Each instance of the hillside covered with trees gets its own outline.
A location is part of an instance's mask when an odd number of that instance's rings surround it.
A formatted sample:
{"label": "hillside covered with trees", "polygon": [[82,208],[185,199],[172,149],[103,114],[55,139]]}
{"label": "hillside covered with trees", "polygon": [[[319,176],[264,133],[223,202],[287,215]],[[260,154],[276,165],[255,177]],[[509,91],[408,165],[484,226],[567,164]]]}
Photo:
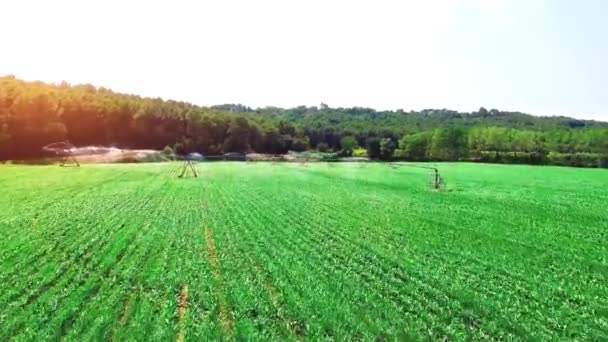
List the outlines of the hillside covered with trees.
{"label": "hillside covered with trees", "polygon": [[318,107],[299,107],[288,109],[272,107],[254,109],[241,105],[232,104],[204,107],[182,102],[122,94],[90,85],[51,84],[21,81],[12,76],[0,77],[0,160],[44,157],[43,146],[50,143],[67,140],[77,146],[99,145],[143,149],[162,149],[168,146],[181,153],[197,151],[210,156],[230,152],[252,152],[278,154],[293,151],[315,150],[346,155],[365,153],[374,159],[433,160],[473,160],[495,162],[512,162],[585,166],[608,166],[608,123],[560,117],[538,117],[522,113],[480,108],[477,112],[465,113],[448,110],[398,111],[377,111],[367,108],[331,108],[323,103]]}

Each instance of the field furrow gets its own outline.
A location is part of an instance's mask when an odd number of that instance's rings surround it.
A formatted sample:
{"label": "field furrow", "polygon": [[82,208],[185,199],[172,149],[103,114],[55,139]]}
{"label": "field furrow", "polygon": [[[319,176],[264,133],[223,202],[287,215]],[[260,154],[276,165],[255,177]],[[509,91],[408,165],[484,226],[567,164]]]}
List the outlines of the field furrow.
{"label": "field furrow", "polygon": [[600,170],[437,162],[448,188],[439,191],[429,188],[429,172],[402,164],[214,162],[196,164],[200,176],[179,178],[182,161],[164,163],[97,165],[69,168],[0,165],[0,283],[0,340],[160,340],[164,341],[239,340],[289,341],[322,340],[608,340],[608,226],[605,222],[608,174]]}

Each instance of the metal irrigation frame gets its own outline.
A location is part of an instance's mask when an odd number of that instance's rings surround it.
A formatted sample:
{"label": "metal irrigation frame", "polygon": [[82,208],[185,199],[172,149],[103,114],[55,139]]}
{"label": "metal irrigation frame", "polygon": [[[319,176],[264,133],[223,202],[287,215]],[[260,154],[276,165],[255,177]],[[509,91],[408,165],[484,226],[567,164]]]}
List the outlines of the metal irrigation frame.
{"label": "metal irrigation frame", "polygon": [[68,162],[72,162],[73,166],[80,167],[79,161],[75,158],[73,151],[76,147],[68,140],[60,142],[57,142],[45,145],[42,149],[43,151],[55,153],[55,155],[60,156],[61,158],[59,166],[63,167],[67,166]]}
{"label": "metal irrigation frame", "polygon": [[409,164],[405,164],[391,163],[392,166],[401,166],[419,168],[423,169],[432,170],[433,172],[433,188],[437,190],[441,189],[442,186],[445,186],[445,183],[440,175],[439,170],[437,167],[423,165]]}

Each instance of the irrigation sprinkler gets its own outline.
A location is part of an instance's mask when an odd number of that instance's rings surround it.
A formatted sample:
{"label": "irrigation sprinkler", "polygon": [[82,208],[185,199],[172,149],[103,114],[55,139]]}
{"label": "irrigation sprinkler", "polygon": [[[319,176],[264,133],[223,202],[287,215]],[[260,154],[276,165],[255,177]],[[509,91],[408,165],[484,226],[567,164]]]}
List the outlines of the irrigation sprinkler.
{"label": "irrigation sprinkler", "polygon": [[52,143],[44,146],[42,149],[44,151],[53,153],[61,158],[59,166],[63,167],[66,166],[74,166],[79,167],[80,165],[74,155],[74,151],[76,150],[76,146],[71,143],[67,140],[68,141]]}
{"label": "irrigation sprinkler", "polygon": [[445,185],[443,178],[440,176],[439,171],[437,168],[432,167],[430,168],[434,170],[433,181],[433,186],[435,189],[439,189],[443,186]]}
{"label": "irrigation sprinkler", "polygon": [[430,170],[434,171],[433,172],[431,176],[431,185],[434,189],[438,190],[445,187],[445,182],[441,176],[438,168],[430,166],[419,165],[411,164],[399,164],[391,163],[390,166],[395,169],[395,168],[403,166],[406,167],[412,167]]}
{"label": "irrigation sprinkler", "polygon": [[182,165],[180,175],[179,173],[178,178],[183,178],[186,174],[188,170],[190,170],[195,178],[199,177],[198,176],[198,173],[197,173],[191,160],[184,160],[184,162]]}
{"label": "irrigation sprinkler", "polygon": [[184,156],[183,157],[183,161],[178,178],[182,178],[190,172],[196,179],[198,176],[198,172],[196,171],[195,164],[197,162],[203,161],[205,159],[201,154],[193,152],[195,153],[190,153]]}

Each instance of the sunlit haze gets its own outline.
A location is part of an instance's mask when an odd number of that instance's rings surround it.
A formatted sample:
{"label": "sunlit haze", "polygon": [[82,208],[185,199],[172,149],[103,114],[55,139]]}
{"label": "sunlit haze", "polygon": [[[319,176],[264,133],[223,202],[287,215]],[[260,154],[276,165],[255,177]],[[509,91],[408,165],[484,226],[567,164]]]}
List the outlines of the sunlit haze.
{"label": "sunlit haze", "polygon": [[22,79],[52,82],[89,83],[122,92],[187,101],[202,105],[241,103],[252,107],[314,105],[324,102],[332,106],[359,106],[387,109],[419,110],[426,108],[446,108],[464,111],[476,110],[480,107],[516,110],[537,115],[563,115],[608,121],[608,97],[605,92],[608,78],[608,40],[607,1],[529,0],[320,1],[250,0],[210,1],[21,1],[5,1],[0,4],[2,41],[0,57],[0,75],[13,74]]}

